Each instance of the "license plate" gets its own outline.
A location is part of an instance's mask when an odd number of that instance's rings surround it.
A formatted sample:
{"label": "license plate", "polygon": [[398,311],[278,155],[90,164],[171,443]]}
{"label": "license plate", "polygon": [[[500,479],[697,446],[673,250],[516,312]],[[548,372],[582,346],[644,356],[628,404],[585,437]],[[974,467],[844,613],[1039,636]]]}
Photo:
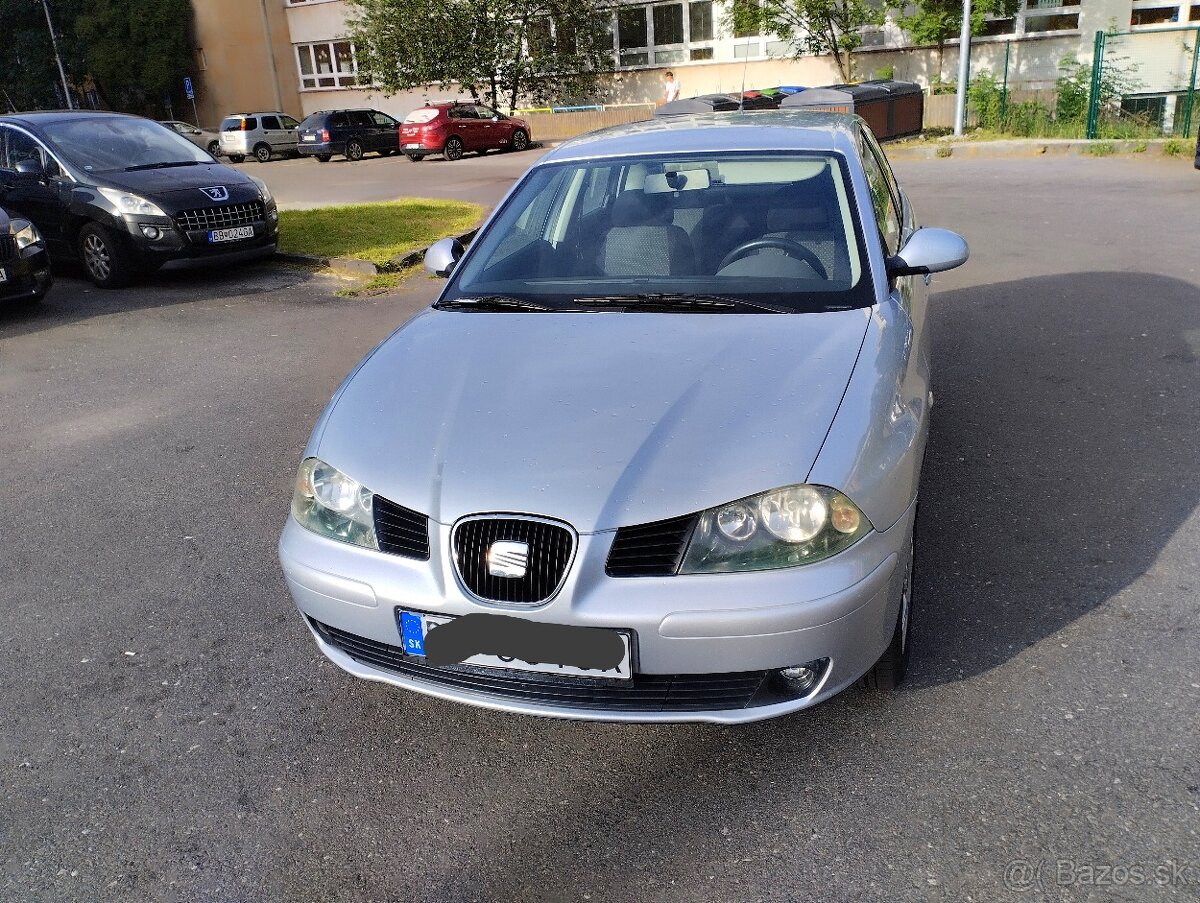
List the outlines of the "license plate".
{"label": "license plate", "polygon": [[304,135],[301,140],[308,142],[314,142],[317,140],[317,136],[313,135]]}
{"label": "license plate", "polygon": [[209,243],[217,243],[248,239],[254,237],[254,228],[250,226],[216,230],[209,231]]}
{"label": "license plate", "polygon": [[404,149],[421,149],[422,145],[418,143],[408,143],[404,145]]}
{"label": "license plate", "polygon": [[[530,662],[508,656],[481,654],[466,659],[463,663],[488,668],[547,673],[578,677],[632,680],[632,673],[630,637],[628,633],[616,631],[623,644],[623,656],[616,668],[605,670],[582,668],[554,663]],[[432,629],[452,621],[454,617],[407,611],[400,611],[397,616],[404,652],[409,655],[423,657],[425,653],[425,638]]]}
{"label": "license plate", "polygon": [[0,268],[0,283],[4,283],[8,281],[8,277],[7,272],[4,268]]}

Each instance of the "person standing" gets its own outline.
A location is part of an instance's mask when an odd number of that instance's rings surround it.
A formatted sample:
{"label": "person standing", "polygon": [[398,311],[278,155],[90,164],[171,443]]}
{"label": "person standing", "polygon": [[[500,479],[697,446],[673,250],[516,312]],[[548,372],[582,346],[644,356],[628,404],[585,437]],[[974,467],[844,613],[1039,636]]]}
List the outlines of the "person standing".
{"label": "person standing", "polygon": [[669,103],[678,99],[681,88],[681,84],[672,71],[668,71],[665,75],[663,102]]}

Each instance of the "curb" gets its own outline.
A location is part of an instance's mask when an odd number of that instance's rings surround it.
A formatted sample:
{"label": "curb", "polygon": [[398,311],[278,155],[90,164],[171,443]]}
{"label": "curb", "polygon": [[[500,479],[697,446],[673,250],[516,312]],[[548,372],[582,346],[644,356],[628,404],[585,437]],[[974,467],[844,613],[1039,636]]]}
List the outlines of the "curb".
{"label": "curb", "polygon": [[[380,273],[402,269],[421,263],[429,247],[423,247],[392,258],[382,268],[372,262],[356,258],[338,257],[330,258],[293,252],[277,251],[272,258],[278,262],[330,269],[340,274],[357,277],[373,277]],[[469,244],[480,230],[478,226],[468,231],[452,237],[464,245]],[[484,218],[491,212],[485,211]]]}
{"label": "curb", "polygon": [[892,160],[924,160],[951,157],[970,159],[1026,158],[1044,156],[1107,156],[1116,154],[1165,156],[1163,148],[1171,139],[1027,139],[991,141],[959,141],[955,142],[934,140],[918,145],[899,146],[887,149],[887,157]]}

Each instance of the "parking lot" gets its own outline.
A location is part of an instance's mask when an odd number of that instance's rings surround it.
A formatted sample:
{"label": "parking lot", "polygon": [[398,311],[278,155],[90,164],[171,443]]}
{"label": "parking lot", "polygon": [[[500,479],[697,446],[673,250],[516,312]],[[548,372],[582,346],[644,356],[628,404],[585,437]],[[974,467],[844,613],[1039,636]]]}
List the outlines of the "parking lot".
{"label": "parking lot", "polygon": [[[321,657],[294,610],[274,555],[297,464],[315,418],[342,377],[365,352],[433,298],[439,284],[418,276],[395,294],[339,299],[340,282],[304,270],[257,265],[216,274],[159,275],[148,285],[104,293],[65,273],[40,309],[0,312],[0,381],[4,398],[0,656],[0,899],[7,901],[180,901],[210,903],[558,900],[801,901],[1196,899],[1200,894],[1200,574],[1196,411],[1200,388],[1200,176],[1186,160],[1045,158],[1029,160],[932,160],[896,166],[924,222],[959,230],[972,244],[971,263],[934,281],[936,408],[921,493],[913,666],[904,691],[885,697],[852,690],[807,713],[748,726],[623,726],[504,716],[353,680]],[[437,194],[492,204],[538,151],[462,161],[243,164],[266,177],[283,203],[298,202],[304,179],[315,203]]]}

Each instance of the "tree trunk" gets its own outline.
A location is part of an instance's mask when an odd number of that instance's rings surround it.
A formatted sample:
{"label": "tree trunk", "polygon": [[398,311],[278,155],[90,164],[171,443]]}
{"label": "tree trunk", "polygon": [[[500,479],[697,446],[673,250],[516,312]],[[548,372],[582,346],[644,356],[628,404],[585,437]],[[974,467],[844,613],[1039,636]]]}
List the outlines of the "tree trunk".
{"label": "tree trunk", "polygon": [[945,44],[945,38],[938,42],[936,61],[937,69],[935,82],[939,84],[942,83],[942,77],[944,56]]}
{"label": "tree trunk", "polygon": [[489,99],[490,105],[495,109],[498,105],[498,94],[497,79],[495,74],[493,71],[490,75],[490,92]]}

